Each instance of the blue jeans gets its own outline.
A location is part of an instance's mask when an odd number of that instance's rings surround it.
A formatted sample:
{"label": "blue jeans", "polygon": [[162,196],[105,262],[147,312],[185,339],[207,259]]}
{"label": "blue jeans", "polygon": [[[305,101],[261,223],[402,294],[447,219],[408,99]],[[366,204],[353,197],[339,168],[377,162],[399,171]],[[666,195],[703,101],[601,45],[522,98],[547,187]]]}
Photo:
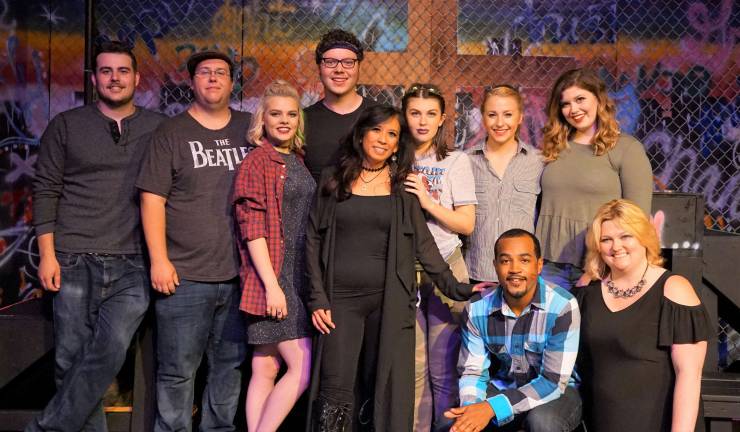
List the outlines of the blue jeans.
{"label": "blue jeans", "polygon": [[191,423],[195,375],[204,354],[208,357],[208,372],[202,402],[201,431],[215,430],[224,431],[234,430],[233,424],[242,383],[240,367],[246,356],[245,332],[246,328],[239,309],[240,294],[238,281],[234,280],[225,282],[213,283],[182,280],[175,293],[169,296],[159,295],[155,303],[157,330],[156,344],[158,365],[156,378],[157,410],[154,431],[191,431]]}
{"label": "blue jeans", "polygon": [[26,431],[52,430],[57,431],[106,431],[107,427],[102,405],[102,397],[122,366],[131,340],[149,305],[149,281],[142,257],[138,255],[71,254],[56,252],[61,271],[61,287],[53,299],[55,346],[55,376],[57,391],[40,416],[27,426]]}
{"label": "blue jeans", "polygon": [[583,269],[568,263],[561,263],[545,260],[543,268],[540,276],[547,282],[552,285],[558,286],[569,291],[574,287],[579,279],[584,273]]}
{"label": "blue jeans", "polygon": [[[512,421],[501,426],[490,425],[482,431],[486,432],[514,432],[522,430],[529,432],[570,432],[577,428],[581,422],[582,412],[582,401],[578,390],[569,385],[563,394],[556,399],[534,408],[526,412],[516,415]],[[446,419],[446,424],[436,428],[435,432],[449,431],[455,420]],[[501,392],[489,385],[487,397],[492,397]]]}

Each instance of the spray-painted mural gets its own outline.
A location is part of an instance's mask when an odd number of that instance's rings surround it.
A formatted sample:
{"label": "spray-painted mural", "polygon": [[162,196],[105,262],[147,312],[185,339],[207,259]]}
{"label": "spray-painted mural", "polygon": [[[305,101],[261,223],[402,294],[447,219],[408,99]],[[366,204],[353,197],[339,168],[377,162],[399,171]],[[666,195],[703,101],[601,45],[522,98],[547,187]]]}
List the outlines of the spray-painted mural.
{"label": "spray-painted mural", "polygon": [[[740,9],[733,0],[644,2],[635,0],[602,0],[585,5],[574,1],[505,0],[493,3],[481,0],[458,0],[457,11],[430,10],[414,0],[135,0],[124,2],[95,2],[95,39],[122,39],[133,43],[143,77],[136,98],[137,103],[172,115],[190,103],[185,60],[194,51],[213,48],[228,52],[241,66],[233,99],[234,108],[250,111],[264,85],[277,77],[288,79],[301,89],[304,106],[322,97],[312,51],[320,34],[335,25],[357,33],[370,53],[361,73],[362,92],[387,102],[398,103],[410,76],[398,63],[422,38],[431,51],[418,50],[419,65],[444,41],[432,40],[433,14],[448,14],[452,19],[436,20],[437,24],[455,26],[457,55],[534,59],[537,67],[521,77],[527,110],[523,138],[538,145],[549,87],[556,77],[550,70],[559,61],[570,58],[573,65],[589,65],[599,69],[609,84],[618,106],[622,130],[640,137],[649,152],[657,179],[669,189],[704,193],[714,226],[740,231],[740,126],[738,116],[738,46]],[[30,186],[40,134],[54,114],[83,103],[84,1],[0,0],[0,255],[0,304],[6,304],[36,292],[34,239],[30,224],[31,209]],[[484,138],[477,109],[483,89],[458,81],[456,146],[468,146]],[[440,83],[447,77],[426,75],[419,79]],[[492,69],[489,80],[494,83],[499,71]]]}
{"label": "spray-painted mural", "polygon": [[[526,117],[522,137],[539,146],[542,127],[546,121],[544,109],[552,82],[557,78],[547,71],[555,58],[569,57],[575,60],[574,66],[590,66],[598,69],[612,91],[610,95],[618,105],[618,117],[622,131],[636,136],[644,143],[652,163],[658,188],[704,194],[709,215],[707,225],[718,229],[740,230],[740,117],[738,111],[740,76],[737,60],[740,56],[740,6],[731,0],[710,1],[678,0],[659,2],[603,0],[579,7],[572,1],[507,0],[497,3],[497,8],[487,7],[488,2],[477,0],[459,1],[458,28],[458,52],[462,54],[523,57],[536,57],[542,74],[525,80]],[[476,110],[483,90],[462,88],[458,100],[458,145],[470,146],[485,139]]]}

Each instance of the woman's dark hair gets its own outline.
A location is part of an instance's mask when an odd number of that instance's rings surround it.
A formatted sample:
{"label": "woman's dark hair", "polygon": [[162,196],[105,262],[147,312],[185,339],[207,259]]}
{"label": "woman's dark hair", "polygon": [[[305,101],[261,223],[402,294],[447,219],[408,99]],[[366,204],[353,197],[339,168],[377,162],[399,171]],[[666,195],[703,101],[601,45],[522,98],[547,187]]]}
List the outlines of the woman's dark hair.
{"label": "woman's dark hair", "polygon": [[407,176],[411,171],[412,164],[414,160],[414,147],[409,143],[407,127],[403,117],[398,109],[389,105],[377,105],[365,109],[358,119],[353,129],[343,140],[340,146],[339,157],[336,163],[336,169],[331,179],[325,185],[322,191],[326,194],[334,195],[338,201],[342,201],[350,197],[352,184],[361,174],[363,161],[365,156],[362,144],[365,134],[374,127],[392,118],[397,118],[401,127],[395,163],[389,159],[391,183],[391,190],[395,191],[402,187]]}
{"label": "woman's dark hair", "polygon": [[[425,99],[429,98],[437,100],[440,106],[440,116],[445,115],[445,100],[441,91],[437,86],[430,84],[414,83],[406,90],[402,100],[402,111],[405,117],[408,107],[408,100],[411,98],[421,98]],[[437,161],[441,161],[448,156],[449,150],[445,141],[446,136],[445,121],[440,126],[435,136],[432,141],[432,148],[434,149]]]}

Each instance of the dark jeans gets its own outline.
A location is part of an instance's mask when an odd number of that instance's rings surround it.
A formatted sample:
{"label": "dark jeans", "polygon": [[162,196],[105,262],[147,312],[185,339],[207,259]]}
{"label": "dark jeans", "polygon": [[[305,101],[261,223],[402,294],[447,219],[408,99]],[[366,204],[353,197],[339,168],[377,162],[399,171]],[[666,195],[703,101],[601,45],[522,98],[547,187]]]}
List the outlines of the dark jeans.
{"label": "dark jeans", "polygon": [[[333,298],[331,307],[332,319],[337,327],[324,337],[321,367],[319,396],[332,402],[353,405],[355,384],[363,345],[377,348],[381,315],[383,292],[374,294],[344,298]],[[363,375],[374,380],[375,375],[374,371],[364,371]],[[366,357],[365,362],[375,365],[375,361],[370,361]]]}
{"label": "dark jeans", "polygon": [[[512,421],[502,426],[489,425],[484,432],[515,432],[523,429],[528,432],[571,432],[580,424],[582,415],[582,402],[578,390],[568,385],[565,391],[559,398],[534,408],[527,412],[516,415]],[[447,423],[436,429],[435,432],[449,431],[455,420],[446,419]],[[489,387],[486,397],[491,397],[499,393],[496,389]]]}
{"label": "dark jeans", "polygon": [[204,354],[207,358],[208,371],[202,401],[201,431],[215,430],[224,431],[234,430],[233,424],[242,383],[240,367],[246,356],[245,332],[246,328],[239,309],[240,293],[238,281],[235,279],[227,282],[213,283],[182,280],[175,293],[169,296],[159,295],[155,303],[157,336],[156,343],[158,368],[156,381],[157,401],[157,414],[154,431],[191,431],[191,422],[195,375]]}
{"label": "dark jeans", "polygon": [[61,287],[53,299],[55,346],[55,376],[57,391],[40,416],[27,426],[26,431],[50,430],[59,431],[107,431],[106,420],[102,408],[102,397],[120,369],[125,359],[127,349],[149,305],[149,283],[142,257],[138,255],[122,255],[70,254],[57,252],[57,259],[61,268]]}

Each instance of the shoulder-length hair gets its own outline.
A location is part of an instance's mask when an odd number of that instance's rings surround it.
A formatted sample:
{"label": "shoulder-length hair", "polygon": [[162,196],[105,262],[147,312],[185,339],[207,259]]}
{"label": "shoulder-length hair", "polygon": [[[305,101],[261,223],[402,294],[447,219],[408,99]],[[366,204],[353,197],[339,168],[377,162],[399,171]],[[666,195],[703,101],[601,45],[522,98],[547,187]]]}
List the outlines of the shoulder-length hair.
{"label": "shoulder-length hair", "polygon": [[610,269],[602,259],[599,248],[601,237],[602,224],[606,221],[613,221],[627,232],[634,236],[641,245],[645,247],[648,263],[652,265],[661,266],[664,261],[661,255],[660,245],[657,233],[646,214],[634,202],[624,199],[617,199],[607,202],[598,209],[586,236],[587,253],[585,263],[585,270],[592,279],[602,279],[610,273]]}
{"label": "shoulder-length hair", "polygon": [[264,116],[268,99],[275,96],[292,98],[296,101],[298,108],[299,116],[298,127],[295,135],[290,145],[290,150],[302,155],[305,153],[304,147],[305,143],[304,130],[304,116],[303,112],[300,108],[300,98],[297,90],[286,81],[282,80],[277,80],[267,85],[252,117],[250,126],[247,133],[247,140],[252,144],[257,146],[261,145],[265,137],[264,122]]}
{"label": "shoulder-length hair", "polygon": [[[440,116],[445,115],[445,99],[440,89],[435,84],[430,84],[414,83],[406,90],[401,102],[402,107],[402,111],[405,117],[408,107],[408,102],[410,98],[434,99],[439,103],[440,109]],[[444,120],[440,126],[435,136],[432,140],[432,147],[435,153],[436,159],[440,161],[446,158],[449,152],[446,141],[446,129],[445,125],[448,121]]]}
{"label": "shoulder-length hair", "polygon": [[397,118],[400,125],[400,133],[395,163],[389,160],[392,193],[402,189],[406,178],[410,172],[414,159],[414,149],[409,140],[407,127],[403,117],[398,109],[389,105],[377,105],[365,109],[358,119],[353,129],[343,140],[340,146],[339,157],[336,163],[336,169],[333,175],[324,186],[323,192],[335,196],[338,201],[342,201],[350,197],[352,185],[361,173],[365,155],[362,144],[366,133],[376,126],[392,118]]}
{"label": "shoulder-length hair", "polygon": [[570,125],[562,114],[561,105],[562,94],[564,90],[574,86],[589,91],[595,95],[598,103],[597,109],[596,132],[591,143],[597,156],[605,154],[615,146],[620,133],[619,125],[616,119],[616,107],[613,101],[608,95],[605,83],[593,70],[583,68],[567,71],[559,77],[552,89],[546,109],[548,118],[547,122],[543,129],[543,138],[542,153],[546,162],[551,162],[557,159],[562,151],[568,147],[568,140],[575,133],[575,128]]}

